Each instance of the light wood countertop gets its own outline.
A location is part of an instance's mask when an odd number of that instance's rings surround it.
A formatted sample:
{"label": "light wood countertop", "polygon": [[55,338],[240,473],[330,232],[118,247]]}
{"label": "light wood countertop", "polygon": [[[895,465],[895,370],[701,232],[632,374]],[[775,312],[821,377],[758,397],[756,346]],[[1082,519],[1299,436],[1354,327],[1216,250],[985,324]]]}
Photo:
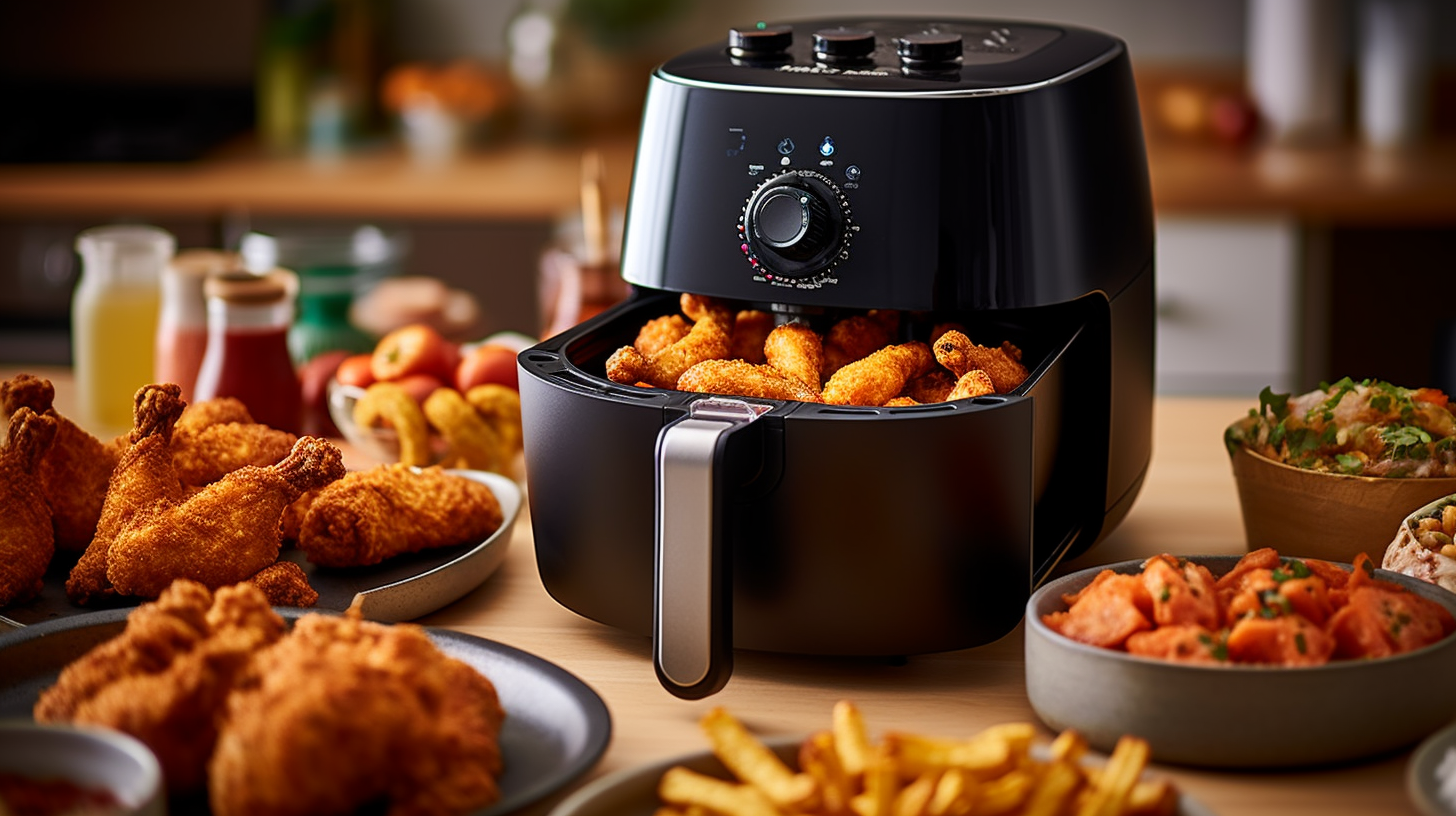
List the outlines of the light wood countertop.
{"label": "light wood countertop", "polygon": [[[580,677],[604,698],[613,718],[613,739],[602,761],[583,780],[707,747],[696,721],[711,706],[724,705],[762,735],[797,735],[827,727],[833,700],[850,697],[860,706],[873,732],[891,728],[955,736],[1002,721],[1036,721],[1025,694],[1022,627],[989,646],[911,658],[902,665],[873,661],[738,652],[733,677],[723,692],[704,701],[685,702],[659,688],[651,668],[649,640],[585,620],[554,602],[543,588],[534,558],[529,515],[522,515],[504,565],[472,594],[421,621],[491,639],[539,655]],[[1153,461],[1141,494],[1126,520],[1104,543],[1062,569],[1069,570],[1165,552],[1188,554],[1241,554],[1243,537],[1233,477],[1220,440],[1222,429],[1250,407],[1246,399],[1159,397],[1155,407]],[[1403,790],[1409,752],[1335,768],[1295,772],[1244,773],[1157,766],[1185,791],[1217,813],[1244,816],[1332,816],[1417,814]],[[56,381],[61,411],[73,395],[67,370],[28,368]],[[527,812],[543,815],[558,797]],[[347,452],[351,465],[365,466],[357,453]],[[0,379],[17,372],[0,369]]]}

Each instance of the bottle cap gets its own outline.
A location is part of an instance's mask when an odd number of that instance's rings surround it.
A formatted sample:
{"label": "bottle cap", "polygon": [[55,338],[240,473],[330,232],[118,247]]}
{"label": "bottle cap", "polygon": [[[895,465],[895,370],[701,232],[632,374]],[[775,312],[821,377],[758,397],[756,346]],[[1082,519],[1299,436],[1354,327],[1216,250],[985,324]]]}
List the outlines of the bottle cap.
{"label": "bottle cap", "polygon": [[231,270],[214,274],[205,281],[204,292],[209,299],[215,298],[234,303],[259,305],[294,299],[298,291],[298,277],[291,269],[275,268],[265,273],[257,274],[236,268]]}

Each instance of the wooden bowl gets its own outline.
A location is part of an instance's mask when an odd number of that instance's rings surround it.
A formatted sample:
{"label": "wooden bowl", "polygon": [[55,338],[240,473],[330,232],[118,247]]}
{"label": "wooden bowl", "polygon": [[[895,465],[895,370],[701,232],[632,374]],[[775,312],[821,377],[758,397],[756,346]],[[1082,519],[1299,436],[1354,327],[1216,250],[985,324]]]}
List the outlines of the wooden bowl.
{"label": "wooden bowl", "polygon": [[1385,478],[1325,473],[1297,468],[1267,459],[1242,447],[1231,455],[1248,550],[1273,547],[1282,554],[1348,563],[1363,551],[1377,563],[1407,516],[1426,504],[1456,492],[1456,478]]}

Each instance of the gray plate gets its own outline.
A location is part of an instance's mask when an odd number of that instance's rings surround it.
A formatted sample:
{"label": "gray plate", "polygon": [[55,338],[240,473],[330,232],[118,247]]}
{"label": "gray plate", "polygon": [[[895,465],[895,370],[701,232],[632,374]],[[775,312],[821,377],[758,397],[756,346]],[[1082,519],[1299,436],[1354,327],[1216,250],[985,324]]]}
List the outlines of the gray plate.
{"label": "gray plate", "polygon": [[[1202,666],[1145,658],[1077,642],[1052,631],[1041,621],[1044,615],[1067,608],[1061,597],[1088,585],[1102,569],[1131,574],[1141,570],[1142,559],[1083,570],[1046,584],[1031,597],[1026,608],[1026,681],[1029,701],[1039,717],[1053,730],[1078,729],[1097,750],[1109,751],[1122,733],[1147,738],[1155,761],[1225,768],[1273,768],[1320,765],[1360,759],[1407,748],[1456,719],[1456,695],[1381,691],[1428,688],[1432,678],[1456,677],[1456,635],[1414,652],[1379,659],[1338,661],[1312,667]],[[1456,596],[1437,586],[1379,569],[1375,575],[1438,602],[1456,614]],[[1239,560],[1233,556],[1190,556],[1189,560],[1206,565],[1217,578]],[[1318,715],[1296,716],[1291,708]]]}
{"label": "gray plate", "polygon": [[[508,646],[450,630],[427,628],[429,636],[444,652],[473,666],[495,684],[507,716],[499,739],[506,768],[500,780],[502,799],[473,816],[496,816],[514,811],[555,793],[595,765],[605,751],[611,736],[611,718],[603,700],[583,681],[551,662]],[[79,615],[31,626],[0,636],[0,718],[29,718],[41,691],[53,684],[62,668],[91,648],[121,632],[130,609],[118,609]],[[183,801],[168,808],[172,816],[206,812],[205,805]],[[306,613],[299,610],[278,609],[279,614],[291,621]]]}
{"label": "gray plate", "polygon": [[[597,779],[571,794],[550,812],[550,816],[651,816],[661,804],[656,792],[658,782],[665,771],[674,766],[682,766],[695,771],[727,779],[732,778],[718,759],[709,750],[659,761],[647,765],[622,770]],[[794,768],[798,748],[804,739],[780,737],[763,741]],[[1177,816],[1214,816],[1213,811],[1185,794],[1180,794]]]}
{"label": "gray plate", "polygon": [[[366,567],[327,568],[309,564],[303,552],[293,548],[284,549],[279,557],[300,564],[319,597],[316,608],[322,611],[343,611],[357,600],[366,619],[384,622],[411,620],[435,611],[465,595],[486,580],[504,560],[522,503],[522,493],[517,482],[496,473],[472,470],[449,471],[483,483],[493,490],[502,508],[504,520],[497,532],[480,542],[398,556],[380,564]],[[30,601],[0,609],[0,615],[16,623],[25,625],[95,611],[72,603],[65,595],[64,583],[74,560],[57,556],[47,574],[41,594]],[[118,599],[118,605],[135,606],[139,599]]]}
{"label": "gray plate", "polygon": [[1414,752],[1407,766],[1407,790],[1412,800],[1424,816],[1456,816],[1456,797],[1450,789],[1456,782],[1456,726],[1450,726],[1425,740]]}

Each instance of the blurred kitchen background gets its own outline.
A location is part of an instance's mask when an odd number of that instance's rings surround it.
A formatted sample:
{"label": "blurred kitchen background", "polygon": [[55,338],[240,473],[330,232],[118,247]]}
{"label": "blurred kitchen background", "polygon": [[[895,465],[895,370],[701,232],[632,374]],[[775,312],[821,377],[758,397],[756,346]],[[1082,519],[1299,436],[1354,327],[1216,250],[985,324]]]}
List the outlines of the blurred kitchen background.
{"label": "blurred kitchen background", "polygon": [[[1138,73],[1158,221],[1158,385],[1164,393],[1252,394],[1265,385],[1300,389],[1347,374],[1456,389],[1456,2],[1441,0],[744,0],[731,4],[692,0],[50,0],[0,3],[0,313],[0,363],[66,364],[70,359],[70,304],[81,266],[73,242],[83,228],[116,223],[148,223],[173,233],[179,246],[239,250],[245,235],[387,235],[387,250],[350,282],[361,300],[384,278],[428,278],[474,300],[450,328],[464,340],[506,330],[536,336],[547,321],[538,282],[545,253],[582,253],[583,181],[597,186],[610,225],[625,207],[643,91],[652,65],[680,50],[723,39],[732,25],[810,17],[887,14],[1001,17],[1079,23],[1126,39]],[[599,179],[583,178],[587,151],[601,157]]]}

